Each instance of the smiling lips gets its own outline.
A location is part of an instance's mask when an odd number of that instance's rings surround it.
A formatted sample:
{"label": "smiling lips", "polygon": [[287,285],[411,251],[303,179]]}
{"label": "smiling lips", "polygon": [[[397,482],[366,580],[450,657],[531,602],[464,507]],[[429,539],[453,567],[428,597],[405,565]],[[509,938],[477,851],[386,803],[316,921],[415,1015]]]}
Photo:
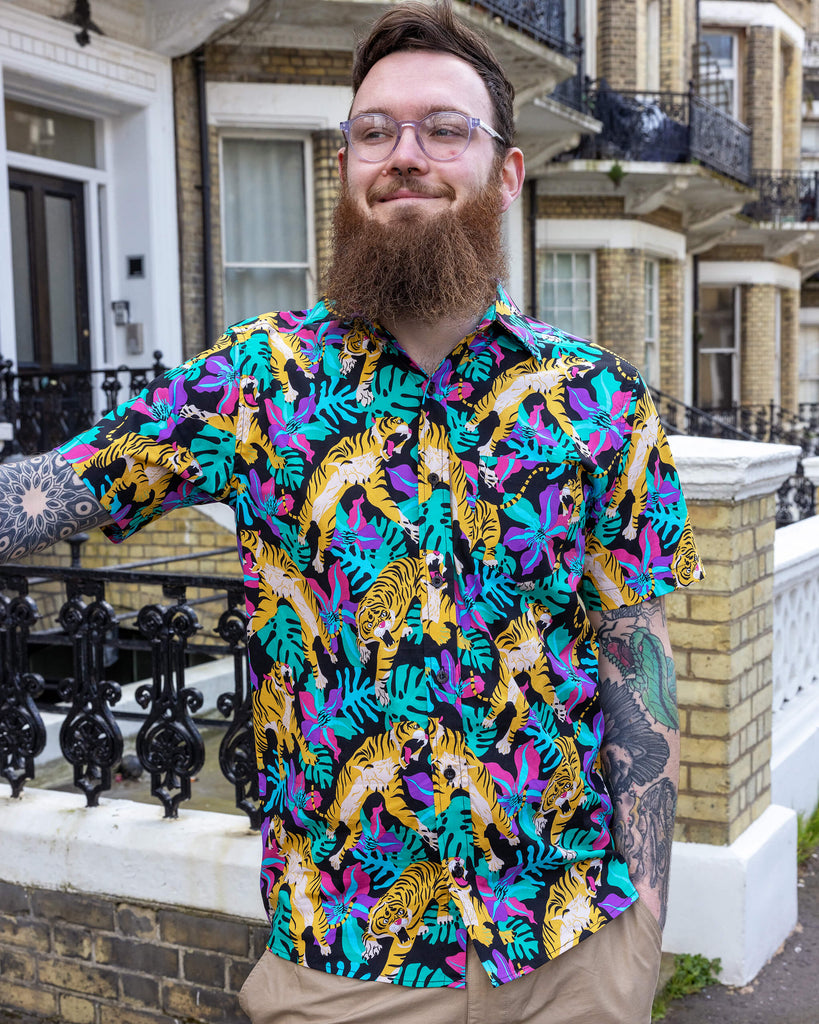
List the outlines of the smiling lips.
{"label": "smiling lips", "polygon": [[428,185],[420,181],[412,181],[408,182],[398,179],[386,185],[375,185],[367,190],[366,198],[369,205],[401,199],[436,199],[441,198],[454,201],[455,197],[455,190],[449,185],[444,183],[437,186]]}

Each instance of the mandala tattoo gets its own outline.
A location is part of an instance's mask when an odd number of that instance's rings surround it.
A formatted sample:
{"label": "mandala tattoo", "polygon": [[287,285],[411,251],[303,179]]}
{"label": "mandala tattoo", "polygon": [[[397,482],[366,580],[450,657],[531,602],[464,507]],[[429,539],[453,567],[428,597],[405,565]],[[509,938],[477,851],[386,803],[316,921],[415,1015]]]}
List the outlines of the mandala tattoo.
{"label": "mandala tattoo", "polygon": [[7,562],[44,549],[57,541],[67,539],[77,532],[110,521],[110,517],[62,457],[53,452],[23,461],[0,465],[0,508],[2,512],[0,523],[0,561]]}

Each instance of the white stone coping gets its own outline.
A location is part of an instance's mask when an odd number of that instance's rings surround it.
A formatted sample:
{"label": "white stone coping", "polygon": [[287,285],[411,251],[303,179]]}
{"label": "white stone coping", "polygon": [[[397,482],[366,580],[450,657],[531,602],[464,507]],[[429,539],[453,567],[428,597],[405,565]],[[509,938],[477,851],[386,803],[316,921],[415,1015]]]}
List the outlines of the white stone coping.
{"label": "white stone coping", "polygon": [[812,482],[814,486],[819,487],[819,456],[812,456],[803,459],[803,465],[805,477]]}
{"label": "white stone coping", "polygon": [[794,473],[801,450],[798,446],[770,444],[748,441],[708,438],[683,435],[671,435],[669,441],[686,498],[693,500],[726,501],[737,501],[774,493],[787,477]]}
{"label": "white stone coping", "polygon": [[11,883],[224,914],[255,922],[267,922],[258,884],[262,849],[259,833],[250,831],[241,816],[183,809],[178,819],[164,819],[161,807],[149,804],[102,798],[98,808],[86,808],[83,795],[25,788],[20,798],[0,797],[0,831],[3,853],[0,863],[0,878]]}

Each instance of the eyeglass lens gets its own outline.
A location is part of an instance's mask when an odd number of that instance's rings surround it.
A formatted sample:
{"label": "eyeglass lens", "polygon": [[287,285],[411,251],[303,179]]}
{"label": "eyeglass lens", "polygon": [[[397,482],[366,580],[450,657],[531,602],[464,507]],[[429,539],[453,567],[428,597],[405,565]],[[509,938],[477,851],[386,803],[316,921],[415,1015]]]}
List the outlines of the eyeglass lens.
{"label": "eyeglass lens", "polygon": [[[457,112],[434,112],[418,122],[406,122],[407,126],[415,124],[420,148],[431,158],[439,161],[451,160],[462,154],[469,144],[471,129],[469,119],[464,115]],[[397,146],[401,126],[393,118],[382,114],[365,114],[352,119],[349,125],[349,142],[363,160],[374,162],[388,157]]]}

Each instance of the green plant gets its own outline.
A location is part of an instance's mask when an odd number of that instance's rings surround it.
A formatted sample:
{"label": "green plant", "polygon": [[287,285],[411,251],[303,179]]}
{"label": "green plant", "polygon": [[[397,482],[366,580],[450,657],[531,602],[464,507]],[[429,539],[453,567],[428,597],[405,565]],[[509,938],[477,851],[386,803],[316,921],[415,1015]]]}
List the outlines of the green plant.
{"label": "green plant", "polygon": [[625,176],[626,172],[618,161],[615,161],[610,168],[607,173],[610,179],[617,188]]}
{"label": "green plant", "polygon": [[700,954],[679,954],[675,956],[675,970],[661,992],[656,996],[652,1010],[651,1021],[662,1020],[667,1012],[669,1003],[684,996],[697,992],[717,982],[721,964],[720,958],[710,960]]}
{"label": "green plant", "polygon": [[819,806],[817,806],[812,815],[807,818],[803,815],[798,815],[797,860],[800,866],[805,864],[819,843]]}

